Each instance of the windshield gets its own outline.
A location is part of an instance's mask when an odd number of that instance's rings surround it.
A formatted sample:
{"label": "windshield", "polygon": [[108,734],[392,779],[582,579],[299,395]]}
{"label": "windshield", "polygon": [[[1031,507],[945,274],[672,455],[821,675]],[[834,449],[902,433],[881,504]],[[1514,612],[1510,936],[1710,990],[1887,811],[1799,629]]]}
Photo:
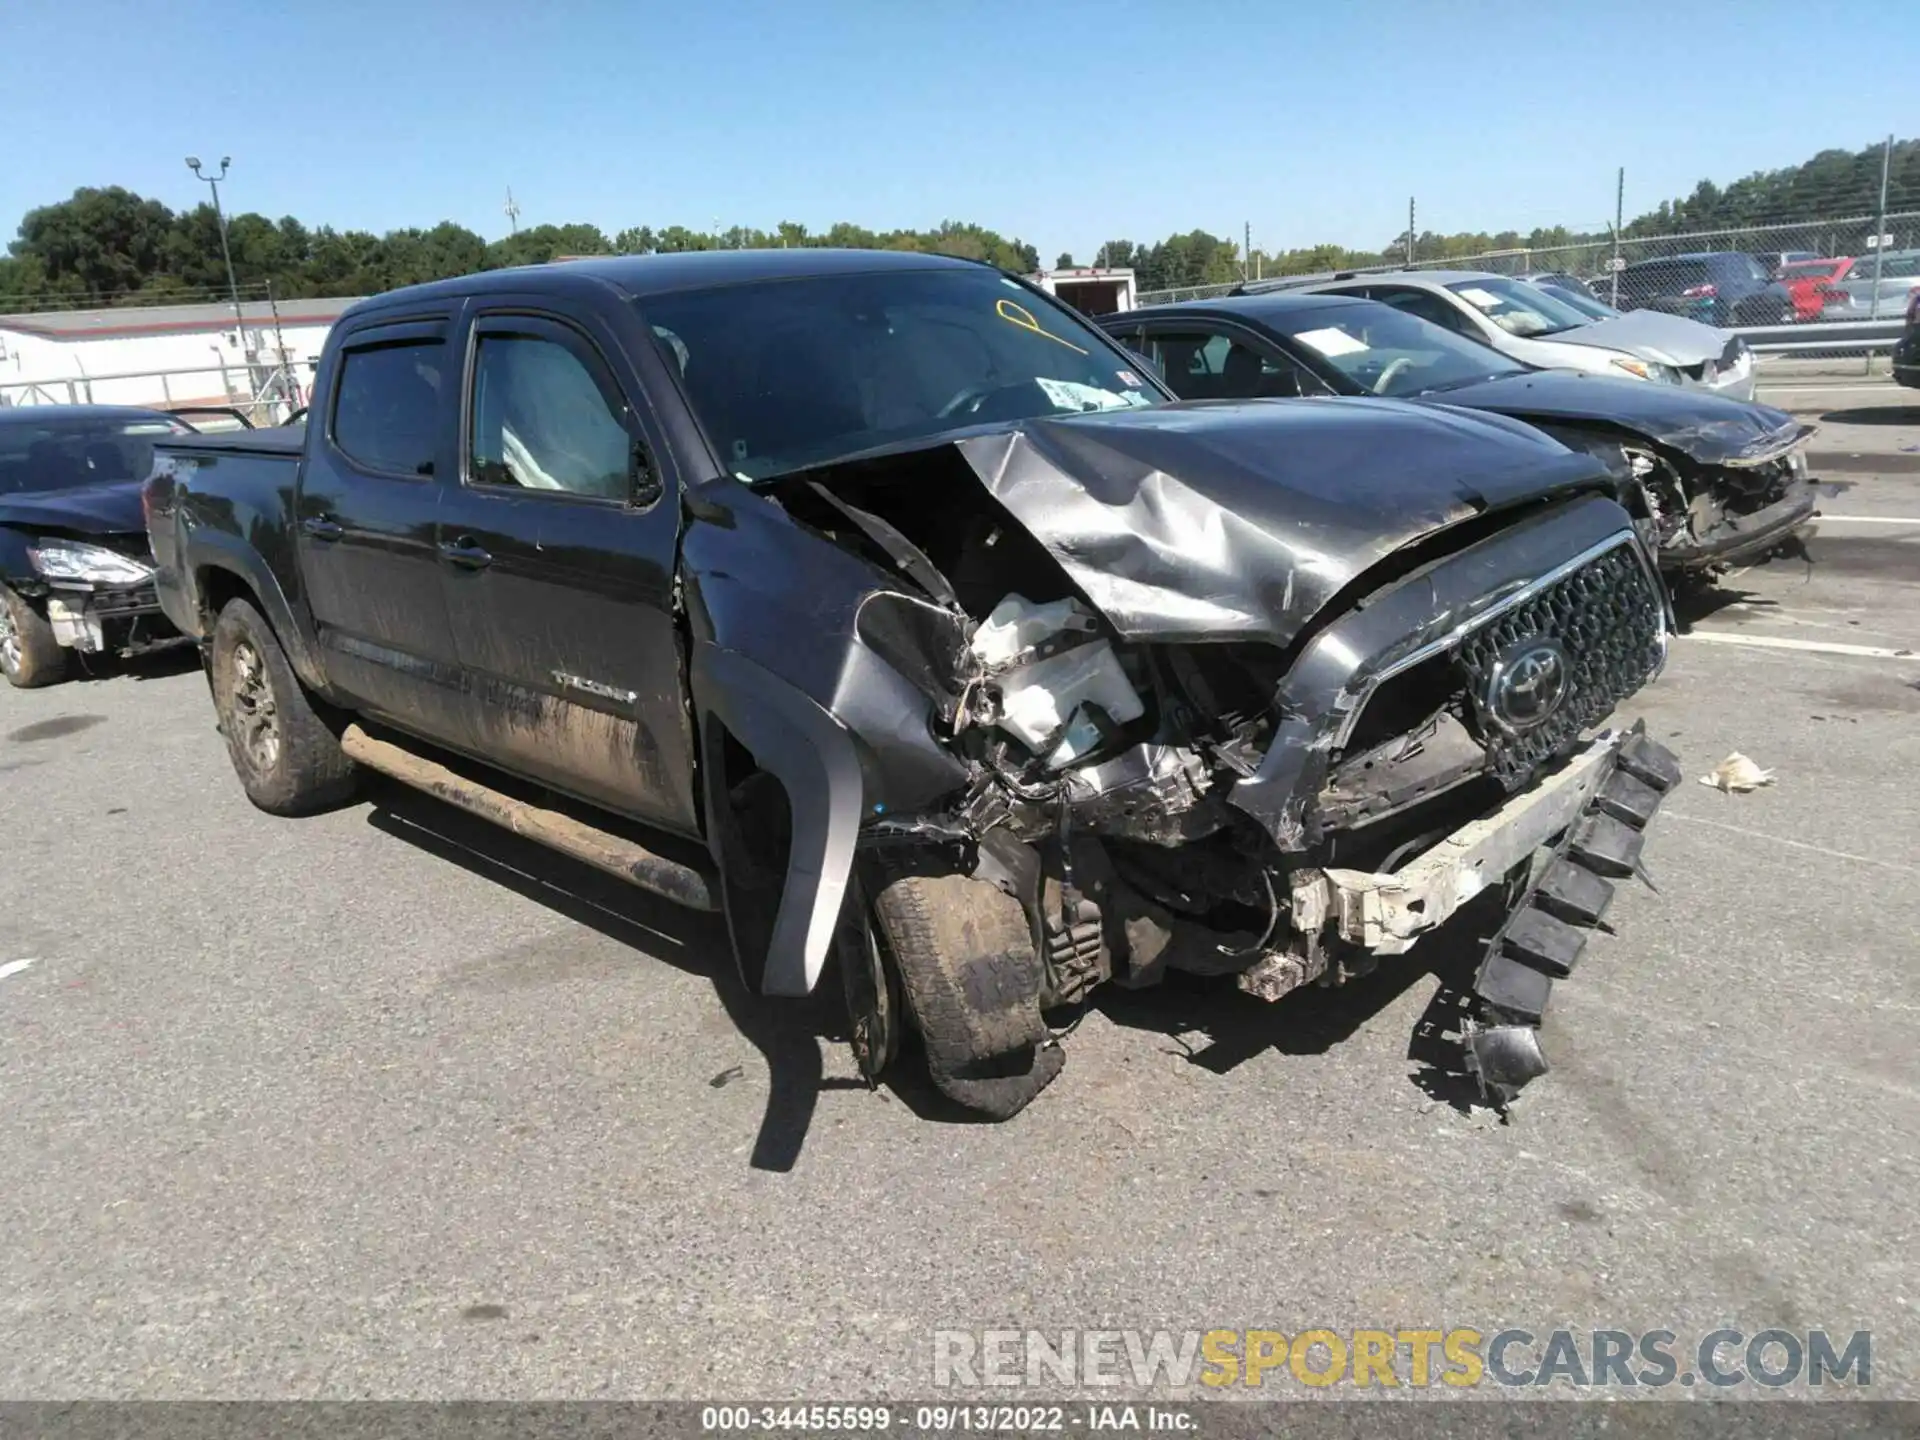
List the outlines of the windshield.
{"label": "windshield", "polygon": [[153,440],[162,435],[192,433],[188,426],[168,419],[78,418],[60,415],[56,407],[49,407],[45,418],[16,413],[0,420],[0,495],[56,491],[94,484],[145,480],[150,472]]}
{"label": "windshield", "polygon": [[1554,285],[1550,282],[1540,281],[1535,284],[1549,292],[1553,299],[1562,302],[1592,319],[1606,319],[1618,317],[1622,312],[1603,301]]}
{"label": "windshield", "polygon": [[1452,283],[1447,287],[1509,333],[1522,337],[1549,335],[1587,324],[1592,317],[1583,314],[1559,296],[1522,281],[1504,277],[1489,276]]}
{"label": "windshield", "polygon": [[1342,374],[1364,393],[1403,398],[1527,372],[1529,368],[1483,345],[1393,307],[1372,301],[1356,301],[1270,316],[1264,322]]}
{"label": "windshield", "polygon": [[1066,310],[991,270],[940,268],[755,282],[651,297],[643,308],[667,358],[681,372],[689,401],[716,450],[741,478],[762,479],[869,449],[981,424],[1162,403],[1166,398],[1106,337]]}
{"label": "windshield", "polygon": [[1845,265],[1845,261],[1825,260],[1789,263],[1781,268],[1780,278],[1784,280],[1836,279]]}

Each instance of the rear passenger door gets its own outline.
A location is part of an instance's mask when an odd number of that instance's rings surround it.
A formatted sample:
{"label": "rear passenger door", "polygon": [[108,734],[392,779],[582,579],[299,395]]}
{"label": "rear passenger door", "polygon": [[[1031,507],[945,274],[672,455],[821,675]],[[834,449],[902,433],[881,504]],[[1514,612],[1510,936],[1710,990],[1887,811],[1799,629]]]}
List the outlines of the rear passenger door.
{"label": "rear passenger door", "polygon": [[475,304],[466,329],[459,466],[442,515],[442,583],[468,695],[468,725],[484,758],[591,802],[685,834],[697,833],[692,743],[673,608],[678,521],[677,482],[625,345],[646,342],[617,332],[587,307],[573,309],[545,298]]}
{"label": "rear passenger door", "polygon": [[330,682],[359,708],[431,740],[457,745],[465,743],[459,667],[440,577],[437,528],[443,484],[456,465],[454,416],[459,372],[448,342],[451,316],[357,326],[338,346],[325,414],[308,421],[319,432],[303,467],[295,511],[299,572]]}

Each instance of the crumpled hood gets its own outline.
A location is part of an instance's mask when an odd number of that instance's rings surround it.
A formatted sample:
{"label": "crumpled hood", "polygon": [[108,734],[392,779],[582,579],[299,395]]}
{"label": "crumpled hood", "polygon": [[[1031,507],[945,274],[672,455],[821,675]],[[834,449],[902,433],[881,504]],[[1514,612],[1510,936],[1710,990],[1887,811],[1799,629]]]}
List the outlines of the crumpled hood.
{"label": "crumpled hood", "polygon": [[0,524],[26,529],[60,530],[81,535],[143,534],[146,528],[139,482],[122,481],[52,491],[0,494]]}
{"label": "crumpled hood", "polygon": [[1042,544],[1121,635],[1137,641],[1245,638],[1285,645],[1346,585],[1388,554],[1490,509],[1609,484],[1601,464],[1514,420],[1410,402],[1343,398],[1326,400],[1206,401],[1024,422],[1011,430],[961,439],[955,444],[989,491]]}
{"label": "crumpled hood", "polygon": [[1575,344],[1615,350],[1677,366],[1692,366],[1721,359],[1733,337],[1727,332],[1679,316],[1643,309],[1537,338],[1549,342]]}
{"label": "crumpled hood", "polygon": [[1818,430],[1771,406],[1735,400],[1695,388],[1557,370],[1503,377],[1435,393],[1431,401],[1531,420],[1601,421],[1674,448],[1703,464],[1754,463],[1788,451]]}

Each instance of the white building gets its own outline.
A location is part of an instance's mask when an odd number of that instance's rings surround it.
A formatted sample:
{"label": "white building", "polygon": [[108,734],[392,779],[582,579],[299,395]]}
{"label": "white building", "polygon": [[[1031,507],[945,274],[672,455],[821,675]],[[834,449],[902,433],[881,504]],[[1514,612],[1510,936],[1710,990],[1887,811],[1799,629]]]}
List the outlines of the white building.
{"label": "white building", "polygon": [[0,406],[74,403],[249,407],[254,420],[268,422],[305,403],[315,364],[331,325],[355,300],[338,298],[243,303],[239,325],[231,303],[0,315]]}
{"label": "white building", "polygon": [[1089,315],[1098,315],[1129,311],[1136,307],[1135,273],[1132,269],[1080,267],[1040,272],[1029,277],[1034,284],[1047,293]]}

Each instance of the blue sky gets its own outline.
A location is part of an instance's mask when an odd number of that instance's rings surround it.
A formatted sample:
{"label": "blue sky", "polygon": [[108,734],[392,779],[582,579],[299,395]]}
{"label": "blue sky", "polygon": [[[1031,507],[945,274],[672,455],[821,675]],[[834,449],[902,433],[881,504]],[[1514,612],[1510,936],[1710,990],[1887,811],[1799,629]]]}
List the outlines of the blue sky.
{"label": "blue sky", "polygon": [[1615,166],[1626,166],[1628,215],[1694,186],[1920,130],[1920,5],[1882,0],[1612,0],[1595,7],[1558,0],[1366,0],[1345,4],[1225,0],[1184,10],[1166,0],[1012,4],[1001,0],[736,0],[517,0],[316,0],[306,4],[0,2],[0,53],[9,56],[0,236],[9,240],[22,212],[86,185],[121,184],[181,209],[202,196],[182,156],[235,157],[227,195],[233,207],[374,231],[452,219],[493,237],[506,232],[503,195],[511,184],[525,225],[582,220],[603,226],[828,224],[842,218],[880,228],[968,219],[1085,260],[1103,238],[1157,239],[1196,226],[1277,249],[1323,241],[1379,245],[1403,228],[1407,196],[1417,195],[1422,230],[1594,225],[1611,216]]}

